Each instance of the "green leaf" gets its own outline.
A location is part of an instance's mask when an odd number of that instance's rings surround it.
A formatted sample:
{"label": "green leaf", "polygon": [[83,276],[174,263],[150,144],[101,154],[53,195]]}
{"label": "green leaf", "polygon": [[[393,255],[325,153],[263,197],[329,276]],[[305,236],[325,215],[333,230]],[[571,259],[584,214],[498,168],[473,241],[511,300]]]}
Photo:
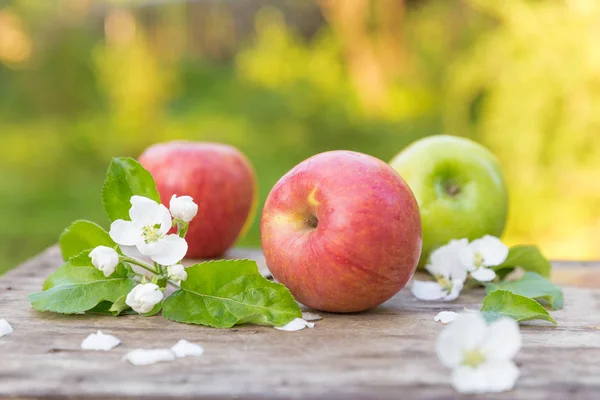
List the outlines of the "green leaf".
{"label": "green leaf", "polygon": [[[92,266],[88,251],[73,257],[47,278],[43,286],[43,291],[31,294],[27,297],[36,311],[49,311],[67,314],[79,313],[93,310],[103,302],[115,303],[119,298],[127,294],[135,286],[135,282],[128,275],[127,269],[124,265],[120,264],[112,275],[105,277],[101,271]],[[97,310],[103,310],[102,305]]]}
{"label": "green leaf", "polygon": [[116,314],[114,315],[118,315],[129,308],[129,307],[126,303],[126,295],[122,295],[112,304],[108,311],[114,313]]}
{"label": "green leaf", "polygon": [[507,290],[497,290],[490,293],[484,298],[481,310],[484,317],[490,322],[501,317],[509,317],[514,319],[519,322],[538,319],[548,321],[557,324],[554,319],[539,303],[532,299],[521,295],[512,293]]}
{"label": "green leaf", "polygon": [[540,275],[533,272],[526,272],[520,280],[507,282],[491,283],[486,285],[486,293],[490,293],[496,290],[507,290],[516,294],[535,299],[539,302],[542,301],[548,304],[554,310],[562,308],[564,300],[562,290]]}
{"label": "green leaf", "polygon": [[64,261],[72,257],[81,253],[86,250],[90,250],[101,245],[114,248],[118,245],[111,239],[109,234],[101,227],[93,222],[82,220],[77,220],[64,230],[59,239],[59,243]]}
{"label": "green leaf", "polygon": [[146,170],[135,160],[131,158],[124,157],[122,158],[114,158],[109,166],[106,177],[102,193],[103,206],[111,221],[119,219],[129,220],[129,210],[131,206],[130,200],[133,195],[137,195],[147,197],[160,203],[160,198],[153,178],[150,173]]}
{"label": "green leaf", "polygon": [[179,322],[204,325],[220,328],[229,328],[237,324],[252,323],[260,325],[281,326],[301,316],[300,308],[287,288],[280,284],[269,281],[261,276],[255,262],[250,260],[220,260],[197,264],[187,269],[188,278],[181,283],[181,288],[169,296],[163,303],[163,316],[168,319]]}
{"label": "green leaf", "polygon": [[493,268],[502,278],[505,276],[516,267],[520,267],[527,271],[535,272],[544,277],[550,277],[552,266],[550,262],[543,256],[537,246],[529,245],[518,245],[510,248],[507,258],[503,263]]}

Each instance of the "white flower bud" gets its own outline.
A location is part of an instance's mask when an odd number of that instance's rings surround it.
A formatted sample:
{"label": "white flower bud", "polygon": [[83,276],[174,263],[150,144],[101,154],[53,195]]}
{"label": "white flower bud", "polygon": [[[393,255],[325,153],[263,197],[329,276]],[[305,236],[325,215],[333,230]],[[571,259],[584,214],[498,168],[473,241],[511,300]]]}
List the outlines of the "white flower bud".
{"label": "white flower bud", "polygon": [[157,285],[152,283],[137,284],[129,293],[126,298],[126,304],[138,313],[143,314],[150,312],[154,307],[157,304],[163,299],[163,293]]}
{"label": "white flower bud", "polygon": [[90,252],[89,256],[93,265],[98,269],[103,272],[106,278],[112,274],[119,263],[119,256],[115,249],[105,246],[98,246]]}
{"label": "white flower bud", "polygon": [[170,201],[170,211],[172,215],[175,219],[180,220],[187,223],[191,221],[196,215],[198,211],[198,207],[197,205],[190,196],[185,196],[177,197],[177,195],[173,195]]}
{"label": "white flower bud", "polygon": [[181,264],[177,264],[175,265],[167,266],[168,278],[175,282],[184,281],[187,279],[187,273],[184,266]]}

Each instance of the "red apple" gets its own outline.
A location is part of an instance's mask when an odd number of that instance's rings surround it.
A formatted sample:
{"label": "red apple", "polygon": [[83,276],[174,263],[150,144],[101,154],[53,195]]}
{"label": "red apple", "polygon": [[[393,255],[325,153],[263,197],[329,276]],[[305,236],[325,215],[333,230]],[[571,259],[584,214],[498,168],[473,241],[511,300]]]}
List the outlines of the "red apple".
{"label": "red apple", "polygon": [[150,146],[140,157],[139,161],[154,177],[162,202],[168,207],[173,194],[191,196],[198,205],[198,212],[195,218],[191,221],[186,238],[188,242],[187,258],[210,258],[222,255],[248,227],[253,218],[257,199],[257,183],[253,167],[245,156],[237,149],[228,145],[213,143],[174,141]]}
{"label": "red apple", "polygon": [[421,222],[417,203],[410,189],[401,177],[385,162],[364,154],[348,151],[332,151],[316,155],[302,162],[281,178],[271,191],[265,203],[261,221],[262,246],[268,267],[276,279],[288,287],[298,301],[312,308],[333,312],[357,312],[380,305],[403,288],[415,272],[422,245]]}

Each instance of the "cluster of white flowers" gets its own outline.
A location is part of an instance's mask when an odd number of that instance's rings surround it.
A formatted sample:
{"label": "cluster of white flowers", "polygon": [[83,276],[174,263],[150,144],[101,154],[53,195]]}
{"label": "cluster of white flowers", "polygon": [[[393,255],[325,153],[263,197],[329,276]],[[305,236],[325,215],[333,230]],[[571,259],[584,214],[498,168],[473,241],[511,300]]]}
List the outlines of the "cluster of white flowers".
{"label": "cluster of white flowers", "polygon": [[[129,211],[130,220],[115,220],[111,225],[109,235],[121,248],[124,253],[130,253],[133,246],[143,256],[149,257],[159,268],[158,272],[164,271],[166,277],[176,283],[187,279],[187,273],[184,266],[180,262],[187,252],[188,247],[183,230],[196,215],[199,208],[190,196],[172,196],[169,209],[153,200],[145,197],[134,195],[130,200],[132,206]],[[163,298],[163,291],[154,280],[151,284],[143,280],[140,284],[136,285],[126,297],[126,304],[138,313],[143,314],[149,313]],[[105,246],[98,246],[89,253],[92,264],[101,271],[107,277],[112,275],[121,261],[133,261],[120,256],[116,249]],[[172,227],[176,226],[182,234],[168,234]],[[132,260],[137,261],[136,265],[143,265],[142,260]]]}
{"label": "cluster of white flowers", "polygon": [[515,320],[508,318],[501,318],[488,326],[479,312],[469,312],[460,314],[442,331],[437,340],[436,347],[436,352],[441,363],[446,367],[452,369],[452,385],[455,390],[464,393],[480,393],[501,392],[513,389],[519,374],[519,369],[512,360],[522,345],[522,339],[518,324]]}
{"label": "cluster of white flowers", "polygon": [[411,288],[413,295],[421,300],[441,300],[450,301],[456,299],[463,288],[468,275],[480,282],[492,281],[497,276],[491,267],[499,265],[506,260],[509,251],[507,246],[497,237],[487,235],[469,243],[467,239],[454,240],[432,252],[426,268],[434,277],[436,281],[414,281]]}

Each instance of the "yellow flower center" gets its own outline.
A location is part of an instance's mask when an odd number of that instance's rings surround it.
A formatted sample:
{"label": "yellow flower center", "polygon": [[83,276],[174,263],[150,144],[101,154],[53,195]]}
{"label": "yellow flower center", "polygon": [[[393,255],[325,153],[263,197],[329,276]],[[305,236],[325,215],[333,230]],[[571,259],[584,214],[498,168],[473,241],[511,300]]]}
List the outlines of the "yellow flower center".
{"label": "yellow flower center", "polygon": [[160,224],[156,224],[152,226],[151,225],[145,226],[142,229],[142,234],[144,238],[144,240],[147,244],[154,243],[163,238],[164,235],[160,232]]}
{"label": "yellow flower center", "polygon": [[466,365],[475,368],[481,364],[485,361],[485,357],[483,353],[481,351],[477,350],[470,350],[465,352],[463,356],[463,365]]}
{"label": "yellow flower center", "polygon": [[484,259],[483,255],[479,252],[475,252],[474,262],[476,267],[480,267],[483,265]]}

